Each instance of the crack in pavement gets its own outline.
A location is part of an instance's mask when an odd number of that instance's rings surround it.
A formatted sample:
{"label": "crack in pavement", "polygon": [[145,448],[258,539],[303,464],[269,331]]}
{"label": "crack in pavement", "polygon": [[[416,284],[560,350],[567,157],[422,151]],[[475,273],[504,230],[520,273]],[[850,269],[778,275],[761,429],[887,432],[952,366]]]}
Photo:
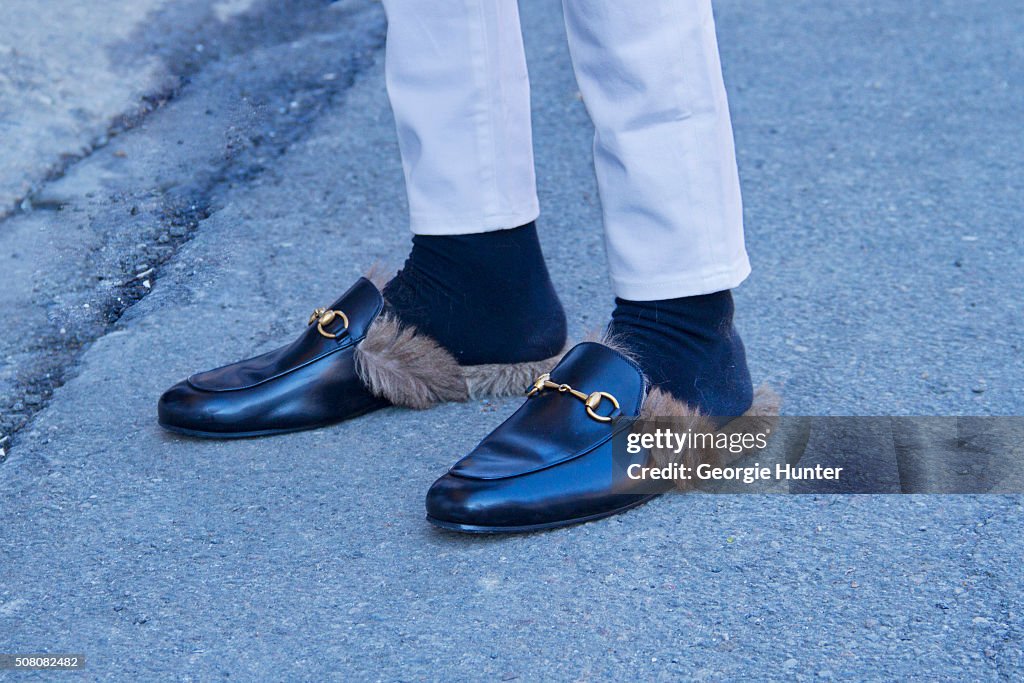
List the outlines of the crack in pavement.
{"label": "crack in pavement", "polygon": [[[50,120],[31,108],[6,113],[36,124],[13,129],[14,153],[33,141],[42,146],[37,159],[19,159],[15,164],[20,168],[22,193],[0,197],[0,220],[38,207],[37,195],[50,183],[66,174],[73,166],[109,144],[111,139],[130,129],[177,94],[186,83],[206,65],[246,53],[255,45],[265,48],[316,34],[330,34],[339,19],[357,18],[367,8],[367,0],[297,0],[284,4],[268,0],[235,0],[231,3],[202,0],[149,0],[150,9],[127,35],[108,44],[98,35],[88,35],[90,70],[63,72],[60,67],[72,54],[83,60],[82,45],[66,46],[70,54],[47,50],[47,57],[58,64],[49,64],[29,37],[21,49],[4,44],[0,34],[0,65],[8,87],[0,93],[0,109],[4,109],[2,96],[25,103],[24,92],[34,95],[28,101],[44,101],[48,107],[66,107],[65,119]],[[137,97],[121,102],[122,109],[102,113],[105,107],[120,100],[110,89],[138,88]],[[25,7],[4,7],[13,15],[5,17],[14,24],[24,22]],[[103,26],[115,39],[123,26]],[[95,93],[95,100],[81,101],[82,91]],[[71,94],[64,92],[71,78],[77,79]],[[80,30],[95,33],[96,26],[86,23]],[[46,138],[36,133],[37,128],[45,131]],[[85,78],[85,88],[77,82]],[[117,12],[113,6],[104,10]]]}
{"label": "crack in pavement", "polygon": [[56,388],[75,375],[77,361],[90,343],[109,331],[150,289],[170,260],[219,205],[225,191],[260,176],[295,143],[302,140],[318,118],[338,105],[358,74],[371,63],[383,44],[384,18],[376,3],[358,0],[325,6],[322,2],[303,2],[298,12],[284,13],[269,3],[259,5],[268,14],[237,19],[239,27],[218,38],[201,38],[219,47],[201,60],[183,62],[181,87],[155,96],[139,116],[115,123],[105,143],[68,167],[31,197],[32,210],[7,218],[0,233],[0,273],[4,273],[0,301],[7,323],[0,345],[0,463],[5,458],[18,433],[44,407]]}

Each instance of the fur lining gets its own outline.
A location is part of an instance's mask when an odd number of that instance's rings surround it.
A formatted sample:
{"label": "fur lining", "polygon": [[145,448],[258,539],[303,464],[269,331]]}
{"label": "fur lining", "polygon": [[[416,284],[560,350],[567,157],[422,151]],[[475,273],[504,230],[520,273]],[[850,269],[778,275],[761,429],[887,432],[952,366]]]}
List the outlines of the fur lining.
{"label": "fur lining", "polygon": [[[550,370],[567,350],[568,346],[555,356],[543,360],[521,363],[460,366],[454,357],[429,336],[418,331],[414,326],[402,325],[393,314],[383,313],[371,325],[364,340],[355,349],[356,370],[361,379],[374,395],[387,399],[395,405],[417,409],[424,409],[442,402],[463,401],[485,397],[502,397],[520,395],[541,374]],[[376,264],[365,275],[380,291],[395,273]]]}
{"label": "fur lining", "polygon": [[419,333],[414,327],[401,325],[393,315],[383,313],[371,325],[365,338],[355,349],[356,371],[361,379],[374,395],[385,398],[395,405],[417,409],[424,409],[441,402],[454,401],[466,401],[469,397],[466,381],[455,358],[428,336]]}
{"label": "fur lining", "polygon": [[[779,413],[781,402],[779,397],[768,385],[762,385],[755,390],[751,407],[743,414],[717,429],[712,421],[695,408],[657,388],[651,390],[644,403],[641,413],[641,420],[660,420],[671,421],[674,430],[678,432],[689,430],[695,434],[730,434],[735,433],[752,434],[762,432],[774,426]],[[699,447],[688,447],[677,453],[667,449],[651,449],[651,456],[659,468],[675,462],[692,469],[703,463],[717,468],[726,465],[750,453],[752,449],[736,453],[710,445]],[[692,488],[693,480],[676,479],[677,486],[684,490]]]}
{"label": "fur lining", "polygon": [[489,364],[461,366],[471,399],[486,397],[506,397],[523,395],[538,376],[551,370],[568,350],[569,346],[556,355],[543,360],[511,364]]}
{"label": "fur lining", "polygon": [[[403,326],[393,314],[383,313],[370,325],[365,338],[355,349],[356,372],[374,395],[387,399],[395,405],[416,409],[425,409],[442,402],[521,395],[538,376],[549,371],[572,345],[568,345],[558,355],[539,361],[511,364],[490,364],[463,366],[435,341],[412,326]],[[773,424],[779,410],[780,399],[769,387],[763,386],[755,391],[752,405],[748,411],[719,430],[696,409],[658,389],[651,390],[643,405],[641,418],[645,420],[660,418],[672,419],[676,428],[689,428],[694,432],[756,431]],[[706,462],[720,466],[740,457],[711,448],[674,453],[651,452],[660,466],[674,461],[691,467]],[[605,330],[592,332],[586,339],[600,343],[635,361],[627,348]],[[377,284],[381,279],[381,270],[375,267],[366,276]]]}
{"label": "fur lining", "polygon": [[370,281],[379,291],[383,292],[385,286],[396,274],[393,268],[386,268],[378,261],[373,264],[367,271],[364,277]]}
{"label": "fur lining", "polygon": [[500,397],[521,395],[539,375],[550,370],[565,352],[544,360],[522,363],[461,366],[452,355],[429,336],[421,333],[414,326],[404,326],[391,314],[384,313],[372,323],[365,338],[355,349],[356,370],[360,378],[375,396],[385,398],[395,405],[417,409],[425,409],[442,402],[455,401],[459,402],[486,397]]}
{"label": "fur lining", "polygon": [[591,330],[586,336],[584,341],[595,342],[604,345],[638,365],[639,365],[637,358],[621,339],[611,334],[608,327]]}

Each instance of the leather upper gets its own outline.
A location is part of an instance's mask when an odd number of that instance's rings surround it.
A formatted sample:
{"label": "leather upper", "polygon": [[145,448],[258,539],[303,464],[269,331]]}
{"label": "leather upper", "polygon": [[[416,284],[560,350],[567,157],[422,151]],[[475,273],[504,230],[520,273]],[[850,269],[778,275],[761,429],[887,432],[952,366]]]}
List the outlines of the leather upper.
{"label": "leather upper", "polygon": [[383,296],[369,280],[361,278],[329,308],[345,312],[349,323],[348,330],[337,317],[324,331],[338,335],[331,339],[319,333],[316,322],[307,326],[295,342],[268,353],[195,375],[166,391],[158,403],[159,422],[166,428],[191,434],[220,437],[261,435],[319,427],[387,405],[386,400],[373,395],[360,379],[355,367],[354,351],[383,307]]}
{"label": "leather upper", "polygon": [[326,331],[337,335],[335,339],[328,338],[319,333],[316,324],[308,325],[305,331],[291,344],[253,358],[234,363],[190,376],[187,381],[195,388],[206,391],[236,391],[249,388],[280,377],[305,365],[352,346],[363,340],[371,323],[379,314],[383,306],[383,296],[367,278],[361,278],[329,308],[336,310],[343,310],[349,318],[349,328],[343,332],[344,326],[340,320],[335,320]]}
{"label": "leather upper", "polygon": [[[578,456],[611,439],[614,434],[629,425],[630,420],[616,419],[612,424],[589,418],[581,401],[557,390],[547,389],[525,401],[519,409],[489,435],[469,454],[453,466],[449,471],[459,477],[482,479],[497,479],[521,475],[555,465]],[[603,391],[612,395],[620,402],[619,416],[634,417],[639,414],[645,391],[644,379],[640,369],[630,360],[606,346],[592,342],[584,342],[574,347],[550,373],[552,382],[567,384],[584,393]],[[602,403],[601,412],[611,410],[610,403]]]}
{"label": "leather upper", "polygon": [[[583,401],[557,389],[546,389],[526,400],[522,407],[432,485],[426,496],[428,518],[467,531],[520,531],[583,521],[620,511],[657,495],[620,473],[632,462],[646,463],[647,452],[616,458],[613,436],[631,426],[639,416],[647,390],[646,379],[634,362],[602,344],[587,342],[574,347],[549,374],[552,382],[569,385],[585,394],[600,390],[615,396],[620,405],[619,415],[611,422],[600,422],[587,415]],[[599,414],[607,414],[607,406],[603,404]]]}

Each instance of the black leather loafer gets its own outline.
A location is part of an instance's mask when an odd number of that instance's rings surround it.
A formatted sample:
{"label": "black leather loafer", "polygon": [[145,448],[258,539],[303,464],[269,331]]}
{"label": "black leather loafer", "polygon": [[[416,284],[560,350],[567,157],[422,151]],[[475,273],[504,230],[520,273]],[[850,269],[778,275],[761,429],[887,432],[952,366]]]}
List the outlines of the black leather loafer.
{"label": "black leather loafer", "polygon": [[169,430],[195,436],[222,438],[268,435],[318,427],[368,412],[390,404],[386,399],[374,395],[359,377],[356,369],[355,350],[383,308],[383,300],[377,288],[368,280],[362,278],[328,309],[318,309],[310,318],[306,331],[293,343],[257,357],[193,375],[162,394],[158,404],[159,425]]}
{"label": "black leather loafer", "polygon": [[640,414],[647,388],[643,373],[635,363],[605,345],[587,341],[574,347],[550,373],[539,377],[523,406],[432,485],[426,497],[427,521],[444,528],[469,532],[516,532],[537,530],[596,519],[632,508],[658,495],[639,490],[630,480],[613,476],[613,437],[632,424]]}
{"label": "black leather loafer", "polygon": [[[480,533],[525,532],[590,521],[628,510],[670,490],[676,483],[643,481],[625,475],[633,463],[643,467],[659,462],[660,455],[644,450],[630,456],[619,438],[640,418],[679,417],[702,429],[718,431],[712,422],[687,405],[656,389],[652,392],[640,368],[630,359],[602,343],[584,342],[572,348],[555,368],[535,381],[524,404],[429,488],[426,498],[427,520],[433,524],[449,530]],[[777,414],[777,396],[762,386],[746,416]]]}
{"label": "black leather loafer", "polygon": [[268,435],[322,427],[390,405],[423,409],[444,401],[462,401],[482,395],[507,395],[508,387],[523,386],[521,379],[550,364],[553,359],[508,365],[462,366],[433,340],[384,312],[384,300],[379,289],[368,279],[361,278],[329,308],[314,310],[304,333],[291,344],[262,355],[189,377],[162,394],[158,404],[159,425],[171,431],[205,438],[234,438]]}

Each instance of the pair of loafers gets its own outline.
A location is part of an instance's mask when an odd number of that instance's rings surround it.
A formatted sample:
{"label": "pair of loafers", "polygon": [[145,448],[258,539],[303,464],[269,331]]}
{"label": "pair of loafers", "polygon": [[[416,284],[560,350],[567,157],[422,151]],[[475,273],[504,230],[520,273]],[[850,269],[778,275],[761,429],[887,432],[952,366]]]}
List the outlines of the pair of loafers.
{"label": "pair of loafers", "polygon": [[[457,531],[487,533],[532,531],[596,519],[636,507],[664,491],[622,475],[627,465],[617,439],[656,402],[641,370],[631,359],[607,345],[595,342],[579,343],[562,357],[505,367],[461,366],[430,338],[404,326],[385,312],[381,292],[363,277],[329,308],[314,311],[303,334],[292,344],[251,359],[192,376],[168,390],[158,401],[159,424],[170,431],[206,438],[250,437],[318,428],[391,405],[424,408],[437,403],[506,393],[505,387],[530,390],[521,407],[431,485],[426,497],[427,519],[437,526]],[[641,465],[649,461],[650,452],[627,456]]]}

